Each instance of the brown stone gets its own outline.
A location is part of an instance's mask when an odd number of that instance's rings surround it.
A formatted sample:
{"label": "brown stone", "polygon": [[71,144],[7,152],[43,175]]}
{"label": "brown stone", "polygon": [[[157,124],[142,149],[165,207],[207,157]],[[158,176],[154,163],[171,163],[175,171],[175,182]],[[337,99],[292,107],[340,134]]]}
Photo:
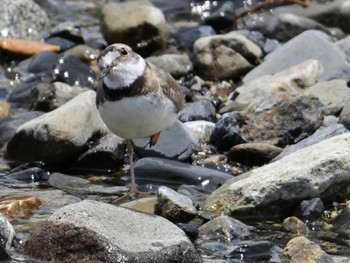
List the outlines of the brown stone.
{"label": "brown stone", "polygon": [[45,43],[38,41],[23,39],[7,38],[5,39],[0,41],[0,49],[1,49],[6,52],[21,56],[32,56],[40,52],[46,51],[59,52],[61,48],[57,45],[53,45]]}
{"label": "brown stone", "polygon": [[0,120],[2,120],[8,117],[10,112],[10,106],[7,102],[3,101],[0,101]]}
{"label": "brown stone", "polygon": [[18,196],[20,197],[16,197],[8,198],[0,200],[0,212],[4,214],[7,218],[10,222],[11,221],[17,218],[30,218],[33,213],[33,211],[38,209],[41,205],[41,201],[38,197],[32,196]]}

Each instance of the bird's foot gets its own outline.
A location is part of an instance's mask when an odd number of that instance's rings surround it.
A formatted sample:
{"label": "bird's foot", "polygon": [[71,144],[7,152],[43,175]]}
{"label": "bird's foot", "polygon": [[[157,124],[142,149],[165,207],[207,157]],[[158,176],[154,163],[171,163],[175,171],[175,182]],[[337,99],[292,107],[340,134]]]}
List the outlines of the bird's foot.
{"label": "bird's foot", "polygon": [[148,196],[154,194],[151,192],[143,192],[139,191],[136,189],[131,189],[129,192],[122,196],[118,198],[111,202],[114,204],[120,204],[124,202],[134,200],[140,197],[143,197]]}

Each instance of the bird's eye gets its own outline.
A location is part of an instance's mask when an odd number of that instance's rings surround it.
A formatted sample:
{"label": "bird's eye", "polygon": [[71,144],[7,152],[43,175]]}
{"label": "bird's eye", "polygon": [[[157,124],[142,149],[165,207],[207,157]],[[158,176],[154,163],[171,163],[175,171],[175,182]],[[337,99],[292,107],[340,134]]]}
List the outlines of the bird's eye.
{"label": "bird's eye", "polygon": [[128,53],[126,49],[124,48],[121,49],[121,54],[123,55],[127,55]]}

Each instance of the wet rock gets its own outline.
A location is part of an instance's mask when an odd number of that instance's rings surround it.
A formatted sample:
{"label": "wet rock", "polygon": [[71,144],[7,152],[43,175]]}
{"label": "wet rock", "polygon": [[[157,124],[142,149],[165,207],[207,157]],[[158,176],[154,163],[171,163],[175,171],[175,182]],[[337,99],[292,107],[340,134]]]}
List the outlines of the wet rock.
{"label": "wet rock", "polygon": [[245,143],[244,139],[240,135],[240,127],[244,121],[243,116],[238,112],[231,112],[229,113],[225,113],[222,117],[216,124],[212,133],[210,137],[210,143],[214,145],[221,151],[227,151],[232,147],[241,143]]}
{"label": "wet rock", "polygon": [[57,164],[75,159],[89,140],[95,135],[106,133],[106,128],[101,119],[95,106],[95,91],[86,91],[55,110],[45,114],[24,124],[18,128],[15,134],[11,139],[8,145],[6,154],[7,158],[23,161],[32,161],[41,160],[50,163]]}
{"label": "wet rock", "polygon": [[38,197],[34,196],[10,196],[12,197],[7,197],[0,199],[0,213],[1,213],[6,216],[7,219],[11,221],[18,218],[28,218],[32,216],[34,212],[38,210],[42,203],[40,199]]}
{"label": "wet rock", "polygon": [[178,118],[180,121],[184,122],[200,120],[203,120],[211,122],[216,122],[216,111],[211,101],[207,100],[196,100],[198,101],[187,103],[186,103],[183,110],[179,113]]}
{"label": "wet rock", "polygon": [[69,49],[74,47],[77,44],[72,41],[69,40],[62,37],[51,37],[47,39],[46,38],[46,43],[59,46],[61,51],[65,51]]}
{"label": "wet rock", "polygon": [[132,201],[121,204],[120,207],[122,207],[129,208],[134,210],[151,214],[154,214],[154,206],[157,200],[157,197],[154,195],[151,196],[133,200]]}
{"label": "wet rock", "polygon": [[[272,74],[283,70],[303,62],[309,59],[314,59],[319,61],[322,65],[324,69],[322,74],[320,76],[320,80],[324,81],[334,79],[341,79],[350,80],[350,64],[346,60],[344,53],[341,49],[331,42],[329,36],[322,32],[314,30],[308,30],[292,39],[278,49],[266,56],[263,63],[262,63],[247,74],[243,79],[244,83],[267,74]],[[328,50],[330,52],[321,52],[324,50]]]}
{"label": "wet rock", "polygon": [[5,39],[0,41],[0,49],[1,49],[5,52],[13,54],[19,56],[25,56],[29,57],[44,51],[58,52],[60,51],[60,47],[58,46],[45,43],[37,41],[31,40],[21,39],[7,38]]}
{"label": "wet rock", "polygon": [[346,236],[349,236],[350,234],[350,205],[348,204],[347,206],[343,208],[339,215],[331,222],[333,226],[332,229],[336,232]]}
{"label": "wet rock", "polygon": [[76,85],[88,87],[94,87],[97,77],[96,73],[86,64],[81,61],[76,57],[71,55],[68,55],[61,59],[60,59],[54,70],[56,81],[64,82],[70,85]]}
{"label": "wet rock", "polygon": [[319,198],[312,198],[314,199],[307,200],[303,200],[296,209],[296,215],[303,220],[314,221],[320,218],[322,215],[324,211],[324,205],[321,199]]}
{"label": "wet rock", "polygon": [[48,71],[54,69],[55,65],[57,64],[59,59],[59,55],[51,51],[45,51],[38,53],[34,56],[31,59],[29,64],[28,65],[28,71],[32,73],[36,73]]}
{"label": "wet rock", "polygon": [[71,48],[64,53],[67,55],[71,55],[76,57],[80,59],[81,61],[86,62],[90,62],[97,59],[97,58],[99,54],[97,50],[87,45],[83,44],[79,45],[78,45]]}
{"label": "wet rock", "polygon": [[176,121],[171,127],[165,130],[161,133],[156,145],[149,147],[149,138],[139,139],[134,140],[135,151],[138,156],[143,157],[158,157],[171,159],[186,160],[190,157],[193,152],[199,148],[200,144],[199,138],[197,134],[191,130],[186,127],[180,121]]}
{"label": "wet rock", "polygon": [[207,189],[213,190],[225,182],[232,177],[231,175],[211,169],[175,161],[157,158],[144,158],[139,160],[135,164],[135,173],[136,179],[139,184],[143,182],[152,183],[163,182],[170,186],[174,186],[173,188],[182,184],[197,185]]}
{"label": "wet rock", "polygon": [[37,111],[36,111],[32,111],[28,112],[21,112],[10,116],[6,119],[1,121],[0,124],[0,146],[4,145],[12,138],[16,131],[18,127],[19,127],[26,122],[33,119],[38,117],[45,113]]}
{"label": "wet rock", "polygon": [[227,35],[218,35],[199,38],[195,43],[193,48],[195,59],[195,70],[198,74],[200,76],[208,80],[220,80],[237,79],[252,69],[259,60],[262,54],[261,50],[253,43],[244,37],[239,35],[225,34]]}
{"label": "wet rock", "polygon": [[[201,262],[200,257],[192,244],[182,231],[164,218],[102,203],[91,201],[85,201],[67,206],[56,211],[18,250],[22,253],[41,260],[61,262],[95,262],[99,261],[110,262],[182,262]],[[69,253],[62,253],[62,251],[69,251]],[[41,248],[45,246],[45,251]]]}
{"label": "wet rock", "polygon": [[95,142],[91,143],[88,150],[79,156],[77,160],[74,165],[69,169],[85,171],[83,170],[91,171],[95,170],[96,171],[100,170],[111,171],[115,171],[122,168],[124,163],[125,147],[123,139],[113,134],[107,134]]}
{"label": "wet rock", "polygon": [[73,98],[89,89],[83,87],[77,86],[72,86],[62,82],[55,82],[53,83],[39,83],[32,88],[31,95],[30,109],[32,110],[48,112],[53,110],[61,106]]}
{"label": "wet rock", "polygon": [[350,102],[348,101],[344,101],[344,106],[339,116],[339,122],[343,124],[345,127],[345,128],[349,130],[350,128]]}
{"label": "wet rock", "polygon": [[[57,24],[53,27],[51,27],[42,34],[42,38],[47,39],[47,42],[54,43],[59,45],[63,47],[62,50],[65,50],[71,48],[76,45],[83,44],[84,40],[82,34],[83,26],[80,24],[71,20],[69,20]],[[92,23],[97,23],[97,20],[93,19]]]}
{"label": "wet rock", "polygon": [[[13,238],[14,238],[16,234],[14,229],[13,227],[7,219],[1,212],[0,215],[0,247],[4,248],[7,251],[9,251],[12,245]],[[2,258],[3,257],[0,257],[0,261]]]}
{"label": "wet rock", "polygon": [[187,55],[183,54],[163,54],[165,55],[157,56],[152,56],[147,58],[146,61],[147,61],[168,72],[175,78],[178,78],[184,76],[189,73],[193,70],[193,66],[192,63]]}
{"label": "wet rock", "polygon": [[223,213],[227,215],[232,215],[236,218],[241,217],[280,215],[291,212],[299,202],[307,198],[319,197],[327,203],[334,199],[335,195],[340,198],[344,198],[349,179],[348,175],[349,171],[349,163],[350,135],[348,134],[339,135],[293,153],[278,161],[266,165],[231,179],[210,195],[203,205],[202,209],[219,214]]}
{"label": "wet rock", "polygon": [[324,106],[326,116],[327,115],[333,115],[331,114],[338,115],[343,108],[345,103],[350,100],[350,91],[346,81],[342,79],[343,80],[337,79],[339,80],[333,80],[325,82],[320,82],[306,89],[304,94],[314,96],[320,99],[320,100]]}
{"label": "wet rock", "polygon": [[15,180],[31,183],[36,182],[47,181],[50,176],[50,172],[42,168],[35,166],[37,167],[28,167],[26,170],[24,167],[24,170],[20,169],[22,167],[20,166],[14,169],[8,174],[8,178],[17,179]]}
{"label": "wet rock", "polygon": [[265,143],[244,143],[235,146],[231,148],[227,154],[227,161],[232,161],[241,163],[245,165],[252,166],[256,165],[260,166],[269,162],[275,157],[282,152],[282,149],[273,145]]}
{"label": "wet rock", "polygon": [[233,30],[237,27],[237,24],[235,14],[235,7],[234,3],[230,1],[226,1],[214,12],[211,15],[204,18],[204,23],[211,26],[215,29],[216,32],[221,33],[226,33]]}
{"label": "wet rock", "polygon": [[222,215],[217,217],[206,223],[199,228],[199,238],[203,240],[216,240],[222,242],[229,242],[236,239],[243,239],[250,235],[250,230],[248,226],[242,222],[238,220],[231,217],[224,215]]}
{"label": "wet rock", "polygon": [[296,217],[292,216],[294,217],[289,217],[285,219],[284,220],[282,224],[283,227],[286,231],[298,234],[306,234],[307,232],[307,228],[306,224]]}
{"label": "wet rock", "polygon": [[276,39],[282,42],[285,42],[302,33],[305,31],[312,29],[322,31],[330,35],[330,31],[323,25],[309,18],[308,18],[294,14],[287,13],[285,14],[280,14],[264,16],[265,17],[258,22],[260,23],[254,23],[249,29],[253,31],[258,31],[262,33],[266,37]]}
{"label": "wet rock", "polygon": [[105,4],[102,11],[101,29],[104,37],[109,44],[121,42],[129,45],[135,52],[139,53],[143,56],[147,56],[156,51],[162,49],[166,46],[168,34],[167,29],[166,22],[161,10],[155,7],[147,1],[130,1],[132,2],[114,3]]}
{"label": "wet rock", "polygon": [[197,210],[194,205],[191,199],[165,186],[158,187],[157,197],[157,201],[155,204],[154,210],[155,214],[159,215],[167,219],[172,222],[176,223],[181,222],[187,222],[193,218],[197,215]]}
{"label": "wet rock", "polygon": [[207,121],[191,121],[184,123],[184,125],[193,131],[197,133],[201,141],[206,142],[208,142],[213,131],[215,126],[215,123]]}
{"label": "wet rock", "polygon": [[12,261],[9,255],[1,245],[0,248],[0,260],[4,263],[11,263]]}
{"label": "wet rock", "polygon": [[343,125],[339,124],[336,124],[322,129],[318,129],[315,133],[295,144],[291,145],[286,148],[277,156],[272,161],[276,161],[283,158],[288,155],[299,150],[315,144],[332,137],[349,132]]}
{"label": "wet rock", "polygon": [[16,38],[28,38],[33,39],[37,37],[44,29],[48,23],[48,18],[46,14],[34,1],[30,0],[3,0],[0,8],[0,12],[2,15],[0,19],[0,24],[1,38],[13,37]]}
{"label": "wet rock", "polygon": [[322,250],[320,246],[303,236],[299,236],[291,239],[287,244],[284,249],[283,253],[288,261],[292,263],[307,262],[313,262],[317,263],[326,262],[334,262],[331,256]]}
{"label": "wet rock", "polygon": [[0,101],[0,121],[4,120],[5,119],[9,116],[10,112],[10,108],[11,108],[9,104],[8,103],[4,101]]}

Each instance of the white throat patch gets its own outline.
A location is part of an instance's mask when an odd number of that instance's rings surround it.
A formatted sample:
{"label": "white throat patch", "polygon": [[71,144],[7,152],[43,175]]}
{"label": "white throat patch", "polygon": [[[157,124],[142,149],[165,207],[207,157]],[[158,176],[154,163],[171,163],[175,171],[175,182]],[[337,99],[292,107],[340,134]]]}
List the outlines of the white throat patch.
{"label": "white throat patch", "polygon": [[[138,78],[142,75],[146,67],[146,62],[142,57],[138,56],[136,57],[131,57],[127,60],[112,67],[107,75],[103,79],[104,83],[111,89],[116,89],[130,86]],[[118,51],[118,55],[115,52],[108,52],[105,57],[103,61],[104,65],[111,65],[116,58],[117,60],[120,55]]]}

